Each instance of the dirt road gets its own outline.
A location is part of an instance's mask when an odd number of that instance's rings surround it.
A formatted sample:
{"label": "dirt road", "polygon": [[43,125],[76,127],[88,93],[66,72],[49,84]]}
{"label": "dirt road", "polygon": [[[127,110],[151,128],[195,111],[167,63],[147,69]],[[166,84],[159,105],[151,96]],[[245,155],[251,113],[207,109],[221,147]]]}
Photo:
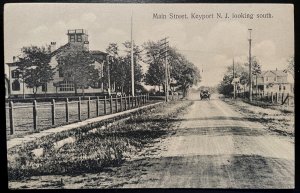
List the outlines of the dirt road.
{"label": "dirt road", "polygon": [[213,99],[209,101],[195,101],[188,111],[182,118],[179,126],[176,130],[176,134],[163,140],[160,146],[161,152],[143,161],[148,166],[143,168],[144,173],[137,183],[132,183],[124,184],[120,187],[133,188],[149,188],[153,187],[158,188],[294,188],[294,143],[290,139],[269,133],[260,123],[247,121],[249,120],[231,109],[227,104],[218,99]]}

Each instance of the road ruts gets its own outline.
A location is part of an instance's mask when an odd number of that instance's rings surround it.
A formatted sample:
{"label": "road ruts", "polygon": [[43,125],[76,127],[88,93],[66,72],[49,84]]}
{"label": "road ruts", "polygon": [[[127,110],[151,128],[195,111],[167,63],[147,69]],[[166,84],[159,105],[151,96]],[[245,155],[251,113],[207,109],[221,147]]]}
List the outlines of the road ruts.
{"label": "road ruts", "polygon": [[203,101],[195,100],[193,105],[189,107],[187,114],[175,121],[180,121],[180,125],[176,130],[176,134],[169,137],[162,141],[160,145],[160,149],[164,149],[154,156],[141,160],[126,164],[130,169],[143,171],[142,175],[134,183],[125,183],[116,187],[131,188],[294,188],[294,143],[290,139],[272,134],[265,129],[260,123],[247,121],[247,118],[234,111],[226,104],[218,99],[213,99],[209,101]]}

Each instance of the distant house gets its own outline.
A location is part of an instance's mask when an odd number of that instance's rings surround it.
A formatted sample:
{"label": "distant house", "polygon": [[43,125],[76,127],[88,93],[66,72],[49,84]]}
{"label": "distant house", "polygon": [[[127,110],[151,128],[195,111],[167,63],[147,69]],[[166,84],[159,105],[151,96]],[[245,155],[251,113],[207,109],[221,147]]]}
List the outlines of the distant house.
{"label": "distant house", "polygon": [[275,69],[277,70],[274,70],[264,71],[259,75],[257,77],[257,83],[255,76],[253,79],[253,85],[254,89],[255,89],[257,84],[257,87],[259,92],[269,93],[273,92],[274,93],[290,93],[290,94],[294,93],[294,84],[293,79],[290,74],[284,71]]}
{"label": "distant house", "polygon": [[[53,80],[42,86],[38,88],[37,95],[62,95],[73,94],[75,89],[73,83],[65,80],[61,71],[57,66],[61,61],[57,61],[56,55],[63,51],[67,51],[75,47],[88,51],[91,53],[95,60],[93,64],[100,72],[100,81],[102,77],[102,81],[96,82],[95,85],[89,87],[84,90],[85,93],[96,94],[105,92],[107,87],[107,83],[103,82],[104,73],[105,71],[104,67],[104,63],[106,59],[107,53],[97,50],[89,50],[89,44],[87,30],[79,29],[73,30],[68,30],[67,34],[68,38],[68,43],[56,49],[56,42],[51,42],[51,58],[50,65],[56,69],[56,72],[53,78]],[[14,61],[11,63],[7,63],[9,69],[10,77],[9,86],[10,92],[10,96],[16,96],[29,95],[33,94],[33,90],[22,84],[24,84],[20,78],[20,73],[17,69],[18,65],[18,60],[14,56]],[[77,89],[77,93],[81,93],[81,89]],[[114,87],[110,90],[114,91]]]}

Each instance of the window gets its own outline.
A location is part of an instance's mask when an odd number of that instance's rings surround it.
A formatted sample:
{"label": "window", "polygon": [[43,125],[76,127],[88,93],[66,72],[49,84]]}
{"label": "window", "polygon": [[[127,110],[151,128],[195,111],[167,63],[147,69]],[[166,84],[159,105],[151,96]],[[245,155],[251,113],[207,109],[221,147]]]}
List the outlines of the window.
{"label": "window", "polygon": [[15,91],[20,91],[20,84],[18,80],[14,80],[14,82],[12,84],[12,90]]}
{"label": "window", "polygon": [[281,85],[279,85],[279,91],[281,91]]}
{"label": "window", "polygon": [[75,35],[73,34],[74,35],[70,35],[70,42],[75,42]]}
{"label": "window", "polygon": [[266,81],[268,81],[268,77],[266,77]]}
{"label": "window", "polygon": [[283,90],[285,90],[285,86],[283,86]]}
{"label": "window", "polygon": [[276,81],[276,77],[274,77],[274,81]]}
{"label": "window", "polygon": [[10,73],[12,73],[12,78],[19,78],[19,71],[18,70],[14,70]]}
{"label": "window", "polygon": [[63,73],[61,68],[58,69],[59,77],[63,77]]}
{"label": "window", "polygon": [[77,42],[82,42],[82,35],[77,35]]}
{"label": "window", "polygon": [[42,90],[43,92],[47,92],[47,83],[46,83],[42,85]]}
{"label": "window", "polygon": [[61,83],[60,86],[60,91],[74,91],[74,84],[73,83],[68,81],[65,81]]}

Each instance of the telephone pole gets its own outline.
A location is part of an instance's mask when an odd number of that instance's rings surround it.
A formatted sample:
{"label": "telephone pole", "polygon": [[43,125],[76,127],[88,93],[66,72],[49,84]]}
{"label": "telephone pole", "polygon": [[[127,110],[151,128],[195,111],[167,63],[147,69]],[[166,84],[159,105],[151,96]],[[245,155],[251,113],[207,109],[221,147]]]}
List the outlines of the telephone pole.
{"label": "telephone pole", "polygon": [[161,42],[160,46],[163,46],[163,50],[165,50],[161,53],[164,54],[165,54],[165,101],[168,102],[169,95],[168,91],[169,89],[168,90],[169,85],[168,87],[169,83],[168,78],[169,78],[168,71],[167,56],[168,48],[168,44],[169,42],[167,40],[168,37],[166,37],[162,39]]}
{"label": "telephone pole", "polygon": [[248,29],[250,34],[249,43],[249,101],[252,101],[252,78],[251,73],[252,75],[251,71],[252,73],[251,60],[251,41],[252,41],[251,37],[251,33],[252,29]]}
{"label": "telephone pole", "polygon": [[134,82],[135,84],[134,80],[135,82],[134,77],[134,65],[133,50],[133,36],[132,32],[133,34],[132,29],[133,28],[132,25],[133,27],[132,20],[132,14],[131,17],[131,84],[132,96],[135,96],[135,93]]}
{"label": "telephone pole", "polygon": [[236,88],[235,75],[235,68],[234,64],[235,66],[234,61],[234,57],[233,59],[233,81],[234,85],[233,83],[234,89],[234,100],[236,97]]}
{"label": "telephone pole", "polygon": [[107,88],[109,96],[111,95],[111,87],[110,74],[110,70],[111,56],[107,55],[106,57],[107,65],[107,69],[108,83],[108,90]]}

